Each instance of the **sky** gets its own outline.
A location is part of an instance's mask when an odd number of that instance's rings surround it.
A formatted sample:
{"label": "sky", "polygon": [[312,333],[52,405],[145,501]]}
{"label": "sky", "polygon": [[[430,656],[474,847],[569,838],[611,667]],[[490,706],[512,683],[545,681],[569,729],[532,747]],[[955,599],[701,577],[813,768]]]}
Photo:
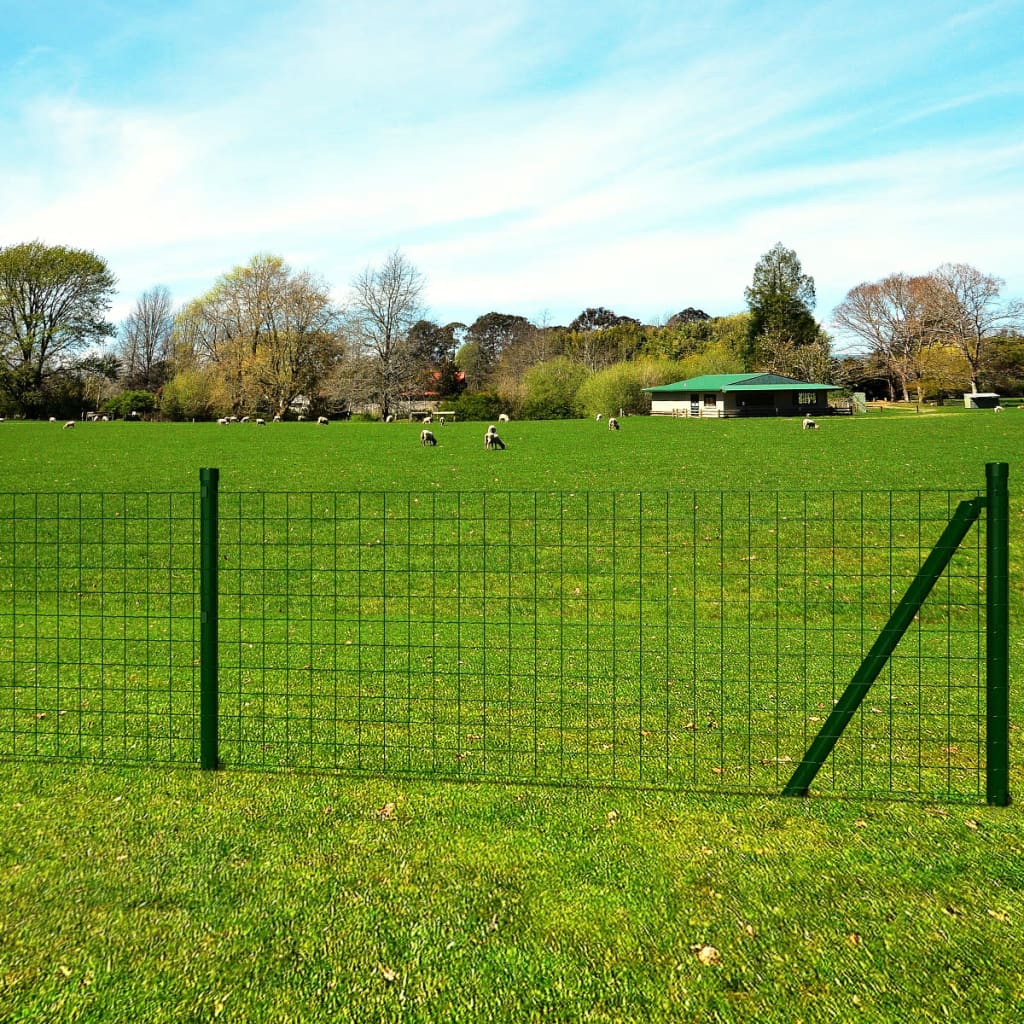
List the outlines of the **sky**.
{"label": "sky", "polygon": [[398,249],[423,274],[427,312],[436,322],[469,322],[492,310],[524,316],[539,324],[564,324],[591,305],[654,324],[691,305],[718,316],[742,311],[755,264],[777,241],[794,250],[817,286],[816,317],[825,325],[849,289],[895,272],[925,273],[945,262],[964,262],[1004,279],[1007,298],[1024,294],[1024,0],[811,0],[503,0],[502,5],[455,0],[0,0],[0,247],[35,239],[95,251],[119,278],[111,319],[123,320],[142,291],[164,284],[178,303],[200,296],[229,270],[264,252],[322,276],[342,302],[354,277]]}

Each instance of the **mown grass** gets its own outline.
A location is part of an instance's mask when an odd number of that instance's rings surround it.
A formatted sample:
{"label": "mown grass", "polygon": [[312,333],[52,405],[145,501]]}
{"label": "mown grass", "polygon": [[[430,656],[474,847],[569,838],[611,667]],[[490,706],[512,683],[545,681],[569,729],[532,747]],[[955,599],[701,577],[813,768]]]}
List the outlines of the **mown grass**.
{"label": "mown grass", "polygon": [[[1014,939],[1024,915],[1024,824],[1017,809],[878,801],[712,796],[613,788],[568,788],[233,771],[206,777],[188,770],[7,762],[0,766],[0,1018],[25,1021],[120,1020],[352,1021],[1017,1020],[1024,1014],[1024,953]],[[419,448],[413,426],[345,424],[223,428],[203,425],[93,424],[62,433],[49,424],[0,424],[0,475],[10,490],[194,490],[199,465],[219,465],[224,488],[243,490],[595,490],[893,488],[928,486],[979,489],[985,461],[1010,461],[1012,489],[1024,430],[1007,414],[885,414],[824,422],[820,431],[801,433],[796,422],[699,422],[628,420],[617,436],[590,423],[509,424],[507,452],[482,452],[481,425],[446,425],[437,450]],[[1013,614],[1020,618],[1020,502],[1012,501]],[[1024,775],[1015,766],[1010,787],[1019,791]]]}

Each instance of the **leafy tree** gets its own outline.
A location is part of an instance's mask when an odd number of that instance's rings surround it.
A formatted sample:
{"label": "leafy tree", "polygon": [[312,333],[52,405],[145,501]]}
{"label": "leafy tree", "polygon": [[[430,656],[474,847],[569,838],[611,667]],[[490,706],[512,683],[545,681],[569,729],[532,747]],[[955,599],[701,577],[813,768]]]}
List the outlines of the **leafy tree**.
{"label": "leafy tree", "polygon": [[192,366],[208,369],[214,389],[214,401],[221,411],[241,412],[266,407],[281,415],[299,394],[316,395],[341,352],[340,316],[325,282],[309,272],[296,273],[279,257],[261,253],[221,277],[207,294],[187,305],[177,316],[175,327],[176,357],[179,370]]}
{"label": "leafy tree", "polygon": [[160,410],[164,418],[177,421],[211,419],[213,412],[213,389],[211,376],[200,370],[192,368],[180,370],[162,389],[160,396]]}
{"label": "leafy tree", "polygon": [[550,419],[579,417],[584,412],[577,397],[581,387],[590,375],[590,371],[581,364],[565,356],[560,356],[534,366],[524,376],[525,398],[521,414],[528,419]]}
{"label": "leafy tree", "polygon": [[1000,332],[988,341],[987,377],[988,385],[1002,395],[1024,395],[1024,336],[1008,330]]}
{"label": "leafy tree", "polygon": [[154,390],[165,382],[172,369],[174,314],[170,292],[165,286],[156,286],[143,293],[137,300],[132,310],[120,326],[118,352],[123,368],[123,383],[129,388]]}
{"label": "leafy tree", "polygon": [[15,405],[30,415],[40,413],[45,402],[45,391],[51,378],[69,369],[73,355],[113,335],[115,327],[103,317],[110,307],[116,280],[104,260],[93,252],[61,246],[47,246],[38,240],[0,249],[0,382]]}
{"label": "leafy tree", "polygon": [[601,413],[605,415],[618,415],[620,410],[627,414],[645,414],[650,412],[650,398],[642,389],[683,379],[686,375],[677,361],[643,358],[633,361],[618,363],[595,373],[582,384],[577,395],[577,401],[583,413],[592,416]]}
{"label": "leafy tree", "polygon": [[134,414],[142,415],[151,412],[156,406],[156,396],[151,392],[143,390],[128,390],[103,402],[103,410],[115,417],[126,419],[132,418]]}
{"label": "leafy tree", "polygon": [[397,249],[377,268],[368,267],[352,281],[350,300],[346,309],[346,319],[350,336],[364,358],[357,365],[363,368],[362,388],[379,406],[383,417],[392,413],[401,395],[413,386],[424,370],[424,357],[409,340],[412,329],[422,318],[423,276]]}
{"label": "leafy tree", "polygon": [[777,242],[756,264],[751,286],[745,289],[745,297],[751,316],[749,325],[746,360],[750,369],[760,368],[763,357],[761,346],[762,338],[769,335],[775,345],[781,340],[795,346],[818,342],[818,326],[812,312],[815,302],[815,290],[813,278],[803,273],[799,259],[794,251]]}
{"label": "leafy tree", "polygon": [[586,332],[606,329],[624,323],[638,324],[640,322],[632,318],[618,315],[604,307],[592,307],[584,310],[568,325],[569,332]]}
{"label": "leafy tree", "polygon": [[711,317],[707,313],[702,310],[691,307],[687,308],[671,316],[666,323],[666,326],[670,328],[677,328],[688,324],[711,320]]}
{"label": "leafy tree", "polygon": [[488,382],[497,365],[498,359],[507,348],[523,341],[537,330],[531,322],[522,316],[491,312],[477,318],[469,328],[459,358],[459,364],[467,373],[468,378],[471,374],[470,368],[466,364],[472,364],[471,386],[476,387]]}
{"label": "leafy tree", "polygon": [[454,402],[453,409],[458,420],[471,422],[495,420],[503,410],[503,401],[494,391],[465,392]]}

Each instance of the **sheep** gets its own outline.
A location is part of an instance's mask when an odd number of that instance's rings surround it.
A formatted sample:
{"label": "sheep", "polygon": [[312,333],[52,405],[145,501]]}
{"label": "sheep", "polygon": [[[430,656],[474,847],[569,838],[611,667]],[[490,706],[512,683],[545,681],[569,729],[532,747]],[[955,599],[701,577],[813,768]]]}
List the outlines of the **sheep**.
{"label": "sheep", "polygon": [[273,418],[273,422],[278,423],[282,422],[282,418],[280,414],[275,414]]}
{"label": "sheep", "polygon": [[317,420],[318,425],[325,425],[323,426],[329,425],[329,419],[325,416],[320,415]]}
{"label": "sheep", "polygon": [[439,425],[444,427],[445,423],[445,417],[441,416],[440,418],[439,416]]}
{"label": "sheep", "polygon": [[608,429],[616,431],[620,429],[620,425],[618,419],[615,417],[609,417],[608,422]]}
{"label": "sheep", "polygon": [[1003,407],[1001,405],[997,405],[995,406],[994,407],[994,412],[998,413],[1003,411]]}
{"label": "sheep", "polygon": [[390,414],[385,417],[385,423],[390,423],[394,422],[394,416]]}
{"label": "sheep", "polygon": [[107,415],[103,415],[101,418],[102,423],[103,422],[109,422],[109,418]]}
{"label": "sheep", "polygon": [[432,431],[426,429],[422,429],[420,435],[420,442],[422,446],[435,446],[437,442],[436,438]]}
{"label": "sheep", "polygon": [[810,415],[807,415],[802,422],[802,429],[818,429],[818,425]]}
{"label": "sheep", "polygon": [[52,416],[49,417],[49,423],[53,423],[57,422],[56,417]]}
{"label": "sheep", "polygon": [[218,425],[228,425],[229,419],[225,417],[221,417],[216,420]]}
{"label": "sheep", "polygon": [[266,422],[264,418],[257,418],[255,421],[255,425],[260,426],[266,425]]}
{"label": "sheep", "polygon": [[248,416],[242,416],[240,420],[241,423],[246,423],[250,422],[250,417]]}
{"label": "sheep", "polygon": [[595,418],[596,422],[601,422],[603,418],[603,414],[599,412],[599,413],[596,414]]}
{"label": "sheep", "polygon": [[63,428],[64,430],[71,429],[75,428],[75,421],[71,420],[64,423]]}
{"label": "sheep", "polygon": [[422,423],[424,425],[432,425],[432,418],[429,414],[423,418]]}
{"label": "sheep", "polygon": [[300,414],[296,418],[298,422],[303,422],[307,419],[306,418],[305,416]]}
{"label": "sheep", "polygon": [[505,413],[501,413],[503,414],[499,414],[498,421],[501,422],[506,423],[510,421],[509,415]]}
{"label": "sheep", "polygon": [[503,450],[507,447],[497,433],[496,429],[492,427],[485,433],[484,442],[484,446],[485,450],[492,449],[499,449]]}

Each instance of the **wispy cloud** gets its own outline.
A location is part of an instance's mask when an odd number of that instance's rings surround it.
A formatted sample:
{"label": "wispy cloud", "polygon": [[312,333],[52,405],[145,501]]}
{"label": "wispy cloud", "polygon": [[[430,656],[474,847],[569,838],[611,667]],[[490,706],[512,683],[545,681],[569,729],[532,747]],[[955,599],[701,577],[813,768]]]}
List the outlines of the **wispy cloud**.
{"label": "wispy cloud", "polygon": [[296,4],[218,2],[177,8],[111,3],[98,31],[83,25],[48,42],[27,16],[0,46],[0,128],[8,144],[0,153],[0,244],[38,237],[101,251],[121,279],[122,308],[153,283],[166,282],[182,301],[261,249],[322,272],[342,294],[354,273],[401,246],[426,274],[428,299],[440,319],[470,319],[493,308],[564,321],[593,303],[649,319],[693,303],[716,313],[737,311],[756,259],[778,239],[795,248],[817,284],[823,320],[850,286],[896,269],[925,270],[947,259],[974,261],[1024,293],[1024,261],[1019,252],[1024,173],[1020,146],[1022,63],[1004,39],[1024,26],[1020,3],[995,3],[969,20],[952,0],[905,5],[817,3],[793,20],[786,4],[618,3],[516,0],[492,15],[460,1],[425,5],[393,0],[370,6],[314,0]]}

